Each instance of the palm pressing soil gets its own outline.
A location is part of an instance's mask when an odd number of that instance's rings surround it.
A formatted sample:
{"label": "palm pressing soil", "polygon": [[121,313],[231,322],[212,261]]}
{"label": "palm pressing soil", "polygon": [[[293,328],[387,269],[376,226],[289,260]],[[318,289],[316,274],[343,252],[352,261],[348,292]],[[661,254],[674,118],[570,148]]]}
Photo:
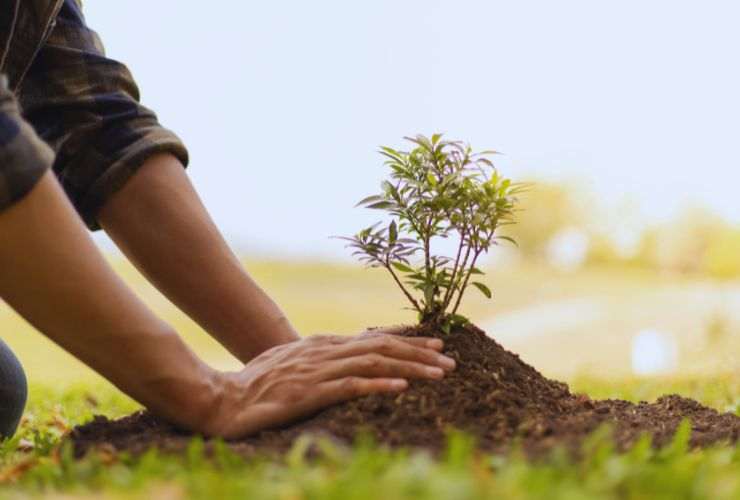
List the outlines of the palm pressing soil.
{"label": "palm pressing soil", "polygon": [[[604,423],[610,424],[618,450],[626,450],[645,433],[651,434],[654,446],[661,447],[670,441],[681,421],[688,416],[692,424],[691,447],[701,447],[722,442],[737,442],[740,438],[740,417],[729,413],[721,414],[694,401],[675,395],[665,396],[650,404],[643,402],[636,404],[619,400],[592,400],[586,396],[571,394],[566,384],[548,379],[473,326],[447,336],[424,325],[408,329],[405,334],[411,336],[433,336],[445,339],[445,353],[456,359],[458,367],[441,381],[413,381],[405,392],[395,395],[372,395],[332,407],[300,422],[229,443],[233,450],[246,456],[262,453],[284,452],[302,434],[325,435],[339,442],[350,443],[361,432],[370,434],[377,442],[393,447],[410,447],[427,449],[436,452],[443,448],[448,430],[454,427],[474,436],[481,450],[504,453],[517,440],[531,457],[541,456],[558,445],[577,453],[584,439]],[[78,456],[96,447],[139,453],[153,446],[168,452],[184,451],[192,437],[146,412],[140,412],[118,420],[110,420],[101,416],[73,430],[71,436]]]}

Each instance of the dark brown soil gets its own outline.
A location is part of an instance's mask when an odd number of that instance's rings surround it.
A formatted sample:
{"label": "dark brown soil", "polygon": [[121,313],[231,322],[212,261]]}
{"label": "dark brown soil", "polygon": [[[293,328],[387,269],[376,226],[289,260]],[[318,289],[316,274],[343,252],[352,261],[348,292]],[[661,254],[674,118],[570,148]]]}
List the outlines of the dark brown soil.
{"label": "dark brown soil", "polygon": [[[660,447],[670,442],[679,423],[687,416],[692,424],[691,447],[701,447],[722,442],[737,442],[740,438],[740,417],[727,413],[721,414],[694,401],[675,395],[664,396],[651,404],[612,400],[594,401],[584,395],[572,395],[566,384],[548,379],[473,326],[447,336],[429,327],[422,326],[408,329],[407,335],[437,336],[446,340],[445,353],[457,359],[458,367],[442,381],[414,381],[406,391],[398,395],[373,395],[329,408],[305,420],[286,427],[264,432],[228,445],[243,455],[286,451],[299,435],[306,433],[328,436],[340,442],[349,443],[361,432],[372,435],[377,442],[394,447],[424,448],[436,452],[443,448],[448,430],[454,427],[474,436],[480,449],[495,452],[505,452],[517,440],[531,457],[541,456],[558,445],[577,453],[584,439],[604,423],[610,424],[617,449],[628,449],[644,433],[652,434],[654,446]],[[99,416],[91,422],[74,429],[71,435],[78,456],[95,447],[139,453],[153,446],[172,452],[183,451],[191,437],[144,411],[115,421]]]}

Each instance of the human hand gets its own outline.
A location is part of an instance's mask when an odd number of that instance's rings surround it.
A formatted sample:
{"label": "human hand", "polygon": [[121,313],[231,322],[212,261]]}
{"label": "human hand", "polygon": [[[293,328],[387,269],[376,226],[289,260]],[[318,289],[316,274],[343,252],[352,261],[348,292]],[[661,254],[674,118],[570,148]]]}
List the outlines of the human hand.
{"label": "human hand", "polygon": [[250,362],[241,371],[221,375],[218,397],[201,431],[207,434],[231,438],[243,437],[261,430],[285,424],[334,404],[372,393],[390,393],[402,391],[408,386],[408,379],[441,379],[447,371],[454,369],[455,361],[441,354],[443,343],[440,339],[402,337],[386,333],[378,328],[353,337],[324,335],[311,337],[275,347],[263,353]]}

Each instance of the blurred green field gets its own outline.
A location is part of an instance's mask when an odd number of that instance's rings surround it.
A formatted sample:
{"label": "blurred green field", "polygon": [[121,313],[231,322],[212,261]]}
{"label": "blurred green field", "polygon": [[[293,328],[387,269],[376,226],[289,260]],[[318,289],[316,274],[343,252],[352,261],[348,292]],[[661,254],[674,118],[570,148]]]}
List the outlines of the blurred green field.
{"label": "blurred green field", "polygon": [[[681,371],[708,374],[739,372],[734,360],[740,355],[740,287],[735,284],[663,275],[651,271],[625,268],[587,268],[574,273],[560,272],[533,264],[492,268],[486,278],[495,295],[491,302],[473,290],[468,293],[461,309],[479,326],[549,376],[567,379],[590,373],[623,377],[630,374],[630,339],[641,328],[658,328],[674,335],[682,351]],[[353,265],[319,262],[246,260],[244,264],[261,286],[279,303],[301,334],[328,333],[352,334],[369,327],[415,321],[414,314],[405,309],[404,298],[382,271]],[[39,334],[7,307],[0,303],[0,337],[12,347],[26,367],[30,380],[40,382],[101,381],[98,376]],[[212,365],[223,368],[237,368],[239,363],[152,287],[123,258],[111,257],[111,264],[158,315],[175,326],[188,343]],[[710,331],[719,319],[724,327],[712,341]]]}
{"label": "blurred green field", "polygon": [[[438,462],[420,454],[390,453],[361,443],[351,453],[327,447],[320,461],[306,462],[297,448],[282,464],[267,462],[246,463],[224,452],[215,462],[203,461],[196,441],[188,457],[177,459],[150,455],[138,460],[104,454],[75,463],[58,446],[61,437],[72,425],[86,421],[95,413],[119,417],[139,406],[32,329],[5,306],[0,306],[0,335],[15,350],[25,366],[31,383],[30,403],[19,434],[0,449],[0,497],[99,498],[338,498],[740,498],[740,446],[688,453],[680,440],[668,451],[655,454],[643,446],[624,456],[613,454],[603,437],[595,436],[586,461],[574,465],[560,456],[541,464],[528,464],[518,457],[485,457],[471,452],[464,438],[453,439],[447,458]],[[487,280],[495,291],[493,302],[471,293],[464,312],[509,348],[549,376],[560,378],[593,397],[651,400],[665,393],[681,393],[723,411],[740,411],[740,377],[734,353],[739,343],[733,315],[735,285],[662,275],[647,271],[621,268],[592,268],[569,274],[535,266],[516,266],[490,272]],[[403,310],[402,297],[381,271],[331,263],[246,260],[245,265],[258,282],[279,302],[301,333],[355,333],[367,327],[414,321],[412,313]],[[117,271],[160,316],[174,325],[192,347],[215,367],[238,367],[234,359],[159,294],[124,261],[111,258]],[[631,335],[642,326],[669,329],[677,337],[682,355],[679,371],[658,377],[638,378],[630,375],[629,350]],[[716,315],[721,314],[722,332],[717,333]]]}

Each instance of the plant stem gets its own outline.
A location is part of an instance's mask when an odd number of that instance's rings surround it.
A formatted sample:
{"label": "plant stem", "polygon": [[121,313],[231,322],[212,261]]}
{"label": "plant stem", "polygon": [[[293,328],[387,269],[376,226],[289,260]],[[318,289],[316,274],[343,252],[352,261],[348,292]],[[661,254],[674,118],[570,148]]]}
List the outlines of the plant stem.
{"label": "plant stem", "polygon": [[388,258],[386,258],[385,267],[390,273],[399,287],[400,287],[402,291],[418,312],[422,313],[422,309],[420,307],[418,303],[413,297],[407,290],[399,279],[395,272],[393,270]]}
{"label": "plant stem", "polygon": [[456,290],[458,293],[458,298],[456,303],[459,303],[462,290],[462,283],[464,279],[464,271],[466,268],[469,257],[473,247],[469,244],[466,248],[467,248],[462,262],[459,267],[459,271],[456,283],[453,284],[454,288],[453,292],[450,297],[451,302],[453,298]]}
{"label": "plant stem", "polygon": [[474,257],[471,264],[470,268],[466,274],[465,279],[460,290],[456,303],[453,309],[451,314],[455,314],[459,306],[466,288],[473,269],[478,258],[481,252],[480,250],[476,250]]}
{"label": "plant stem", "polygon": [[457,283],[455,288],[458,289],[464,277],[464,272],[467,267],[467,263],[469,259],[472,248],[471,244],[469,243],[466,248],[465,255],[461,264],[459,268],[460,272],[457,279]]}
{"label": "plant stem", "polygon": [[424,241],[425,263],[426,270],[427,272],[427,276],[429,276],[430,264],[430,238],[429,234],[431,230],[430,225],[431,227],[431,217],[428,225],[427,225],[425,234],[423,235]]}
{"label": "plant stem", "polygon": [[443,311],[446,310],[450,302],[455,289],[454,285],[456,276],[458,271],[458,267],[460,259],[464,245],[464,238],[467,233],[467,224],[463,229],[460,234],[460,242],[452,272],[450,278],[450,285],[447,290],[444,297],[442,309]]}

